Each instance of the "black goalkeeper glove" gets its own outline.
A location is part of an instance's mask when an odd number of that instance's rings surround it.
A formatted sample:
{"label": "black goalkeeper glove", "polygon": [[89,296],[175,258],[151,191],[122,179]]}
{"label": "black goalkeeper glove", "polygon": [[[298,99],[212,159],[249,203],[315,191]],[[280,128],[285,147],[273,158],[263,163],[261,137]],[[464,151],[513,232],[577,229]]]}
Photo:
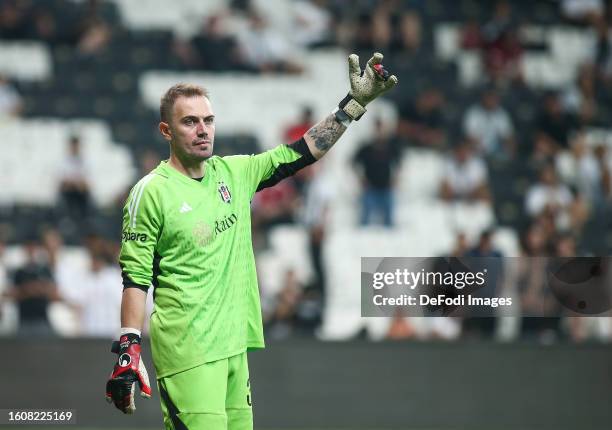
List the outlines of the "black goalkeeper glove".
{"label": "black goalkeeper glove", "polygon": [[131,414],[136,410],[134,400],[136,383],[138,383],[141,396],[147,398],[151,398],[151,389],[147,372],[143,362],[140,360],[141,344],[141,339],[139,335],[133,333],[129,333],[120,336],[120,340],[113,342],[111,352],[118,354],[118,360],[106,385],[106,400],[110,403],[114,403],[116,407],[124,413]]}

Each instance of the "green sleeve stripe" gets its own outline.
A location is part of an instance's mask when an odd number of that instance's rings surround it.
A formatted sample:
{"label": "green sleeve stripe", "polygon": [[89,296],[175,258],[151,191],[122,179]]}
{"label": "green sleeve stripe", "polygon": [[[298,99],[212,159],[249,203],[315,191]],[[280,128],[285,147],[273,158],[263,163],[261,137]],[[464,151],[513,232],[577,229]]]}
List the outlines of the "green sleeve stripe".
{"label": "green sleeve stripe", "polygon": [[154,176],[154,174],[150,174],[146,176],[137,184],[132,193],[132,199],[128,207],[128,212],[130,216],[129,226],[134,229],[136,225],[136,217],[140,201],[145,187],[148,183]]}

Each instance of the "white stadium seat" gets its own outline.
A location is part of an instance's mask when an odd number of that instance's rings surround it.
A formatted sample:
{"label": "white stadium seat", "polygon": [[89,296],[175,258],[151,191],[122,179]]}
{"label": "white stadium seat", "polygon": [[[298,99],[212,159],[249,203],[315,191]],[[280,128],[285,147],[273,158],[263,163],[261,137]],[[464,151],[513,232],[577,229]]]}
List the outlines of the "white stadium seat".
{"label": "white stadium seat", "polygon": [[[81,136],[83,154],[86,164],[92,173],[89,177],[92,194],[97,204],[108,205],[120,194],[131,185],[134,180],[135,170],[131,156],[127,148],[112,141],[112,135],[105,122],[90,120],[69,120],[23,119],[0,123],[0,132],[3,136],[1,147],[3,155],[1,163],[4,168],[0,176],[10,183],[2,197],[2,201],[25,204],[55,204],[57,197],[58,179],[63,160],[67,152],[67,143],[70,136],[74,134]],[[24,160],[28,160],[28,169],[16,168]]]}
{"label": "white stadium seat", "polygon": [[52,77],[52,64],[51,57],[48,46],[45,43],[36,41],[22,41],[14,42],[0,41],[0,75],[3,75],[24,81],[42,81]]}

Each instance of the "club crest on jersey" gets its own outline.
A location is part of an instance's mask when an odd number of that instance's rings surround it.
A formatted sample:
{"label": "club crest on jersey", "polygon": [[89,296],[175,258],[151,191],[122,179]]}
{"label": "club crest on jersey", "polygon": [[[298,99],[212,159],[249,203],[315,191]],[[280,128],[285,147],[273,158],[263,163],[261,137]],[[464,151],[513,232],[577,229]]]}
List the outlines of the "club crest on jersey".
{"label": "club crest on jersey", "polygon": [[218,191],[222,200],[226,203],[230,203],[231,201],[231,194],[229,189],[227,185],[223,182],[219,182]]}

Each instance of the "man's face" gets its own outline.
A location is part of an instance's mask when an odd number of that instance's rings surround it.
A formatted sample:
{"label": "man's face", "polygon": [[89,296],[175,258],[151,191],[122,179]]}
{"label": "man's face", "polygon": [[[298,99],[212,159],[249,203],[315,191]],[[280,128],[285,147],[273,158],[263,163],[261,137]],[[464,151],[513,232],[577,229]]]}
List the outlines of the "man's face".
{"label": "man's face", "polygon": [[483,103],[484,107],[488,110],[493,110],[497,108],[499,104],[499,100],[497,94],[491,91],[486,93],[483,97]]}
{"label": "man's face", "polygon": [[170,141],[171,151],[180,159],[192,161],[203,161],[211,157],[213,153],[214,137],[215,132],[214,115],[210,101],[205,97],[197,96],[195,97],[179,97],[175,102],[169,123],[160,123],[160,130],[166,139]]}

